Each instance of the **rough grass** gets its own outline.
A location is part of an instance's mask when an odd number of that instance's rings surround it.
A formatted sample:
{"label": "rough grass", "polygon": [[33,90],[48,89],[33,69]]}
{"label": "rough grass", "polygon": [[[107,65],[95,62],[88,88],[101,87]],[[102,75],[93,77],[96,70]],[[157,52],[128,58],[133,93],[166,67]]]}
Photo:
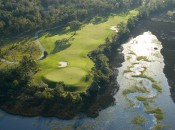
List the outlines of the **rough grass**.
{"label": "rough grass", "polygon": [[[69,27],[67,27],[63,29],[56,29],[42,34],[39,38],[42,44],[46,49],[47,53],[49,54],[47,58],[39,62],[41,70],[41,71],[35,75],[35,81],[38,81],[42,79],[42,77],[55,82],[63,81],[65,84],[72,85],[78,85],[80,89],[82,89],[86,90],[87,86],[88,86],[92,83],[92,79],[93,77],[88,81],[83,80],[83,79],[91,70],[94,66],[94,64],[91,59],[86,55],[100,45],[104,43],[106,38],[112,36],[115,32],[111,30],[110,29],[111,26],[119,24],[121,22],[127,22],[127,19],[132,16],[137,14],[138,12],[134,10],[135,11],[131,11],[128,15],[114,15],[107,18],[105,22],[101,22],[97,24],[90,23],[86,24],[84,24],[82,28],[80,30],[76,31],[76,35],[69,41],[70,46],[61,51],[53,53],[52,55],[53,49],[58,50],[54,47],[56,47],[55,42],[59,40],[67,39],[72,36],[73,32],[70,31]],[[65,68],[59,68],[58,70],[57,63],[61,61],[66,61],[70,64]],[[78,76],[78,78],[75,77]]]}

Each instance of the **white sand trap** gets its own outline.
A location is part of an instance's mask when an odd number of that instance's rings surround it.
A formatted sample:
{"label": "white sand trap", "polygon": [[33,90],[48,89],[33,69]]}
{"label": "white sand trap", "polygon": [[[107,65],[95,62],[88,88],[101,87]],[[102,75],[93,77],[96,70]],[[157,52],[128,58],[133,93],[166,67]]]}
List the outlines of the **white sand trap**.
{"label": "white sand trap", "polygon": [[118,30],[117,26],[111,26],[111,28],[110,29],[116,32],[118,32]]}
{"label": "white sand trap", "polygon": [[64,67],[68,66],[68,62],[62,61],[57,64],[59,64],[58,67]]}

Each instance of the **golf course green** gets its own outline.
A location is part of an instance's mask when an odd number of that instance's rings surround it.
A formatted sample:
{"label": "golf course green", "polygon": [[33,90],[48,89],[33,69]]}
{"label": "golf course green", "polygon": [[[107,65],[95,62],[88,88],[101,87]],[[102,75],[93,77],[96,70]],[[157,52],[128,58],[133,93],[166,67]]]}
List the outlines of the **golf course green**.
{"label": "golf course green", "polygon": [[[46,59],[40,61],[39,63],[41,70],[41,71],[37,73],[34,77],[35,81],[40,81],[44,77],[45,81],[58,83],[56,82],[64,82],[66,86],[77,87],[77,90],[81,91],[85,90],[90,86],[92,82],[93,76],[88,80],[86,80],[86,76],[90,74],[91,70],[94,66],[94,64],[92,60],[88,57],[88,53],[92,51],[98,47],[99,45],[104,44],[107,37],[111,38],[114,33],[116,33],[116,31],[110,29],[112,25],[113,26],[117,26],[117,25],[122,22],[126,23],[128,19],[129,18],[134,16],[138,14],[138,11],[134,10],[133,10],[129,12],[130,13],[119,15],[114,15],[110,16],[103,22],[97,23],[93,23],[94,19],[93,19],[87,24],[83,24],[81,28],[82,29],[77,30],[75,35],[75,31],[71,31],[69,27],[54,29],[46,32],[42,32],[39,37],[39,39],[42,44],[48,53],[48,55]],[[67,66],[63,67],[59,67],[59,62],[66,62]]]}

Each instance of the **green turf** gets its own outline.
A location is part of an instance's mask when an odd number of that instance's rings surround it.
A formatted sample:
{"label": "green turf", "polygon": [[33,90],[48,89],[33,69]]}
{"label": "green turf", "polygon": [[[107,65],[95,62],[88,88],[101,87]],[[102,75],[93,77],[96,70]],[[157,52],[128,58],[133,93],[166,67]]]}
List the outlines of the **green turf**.
{"label": "green turf", "polygon": [[[132,16],[137,14],[139,12],[135,10],[129,12],[129,14],[125,15],[114,15],[107,18],[105,22],[100,23],[96,24],[91,23],[85,24],[83,26],[80,30],[76,31],[76,35],[72,37],[72,36],[74,33],[69,30],[69,27],[60,29],[51,30],[40,35],[40,40],[42,44],[45,48],[48,53],[49,54],[47,58],[39,62],[41,70],[41,71],[35,75],[35,81],[39,81],[40,80],[44,77],[45,79],[50,81],[55,82],[63,81],[65,84],[79,87],[80,90],[86,89],[92,82],[92,78],[88,81],[83,80],[86,75],[88,75],[94,65],[94,64],[91,59],[86,55],[100,45],[105,43],[105,39],[112,36],[115,32],[115,31],[110,30],[110,27],[118,24],[121,22],[127,22],[127,19]],[[69,65],[65,68],[58,68],[58,63],[61,61],[67,61]],[[60,47],[56,44],[60,42],[60,40],[63,46],[63,49],[61,50],[56,47]],[[67,41],[69,46],[65,45],[68,44],[63,41]],[[60,50],[57,52],[55,51]],[[70,39],[71,36],[72,38]]]}
{"label": "green turf", "polygon": [[[65,82],[64,83],[68,85],[70,84],[70,85],[74,84],[72,85],[78,85],[79,81],[83,81],[84,80],[86,75],[87,75],[87,72],[81,69],[82,68],[70,67],[66,67],[68,68],[58,69],[53,71],[49,73],[45,76],[46,78],[47,79],[51,81],[57,82],[59,81],[63,81],[65,80]],[[67,80],[66,81],[65,78],[66,77]],[[59,77],[59,80],[58,79],[57,77]],[[64,75],[61,74],[65,73],[64,74]],[[77,73],[78,72],[80,73]]]}

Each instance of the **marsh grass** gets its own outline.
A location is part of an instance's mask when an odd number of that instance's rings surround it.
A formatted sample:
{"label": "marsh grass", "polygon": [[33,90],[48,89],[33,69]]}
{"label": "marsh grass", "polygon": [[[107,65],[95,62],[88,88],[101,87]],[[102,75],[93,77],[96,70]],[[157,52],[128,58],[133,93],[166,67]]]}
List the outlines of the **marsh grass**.
{"label": "marsh grass", "polygon": [[122,94],[125,95],[130,94],[128,93],[140,92],[144,93],[148,92],[145,87],[142,87],[134,86],[129,89],[127,89],[123,90]]}
{"label": "marsh grass", "polygon": [[135,56],[137,55],[133,52],[135,51],[131,51],[127,54],[135,55]]}
{"label": "marsh grass", "polygon": [[132,72],[131,69],[133,66],[128,66],[126,71],[125,69],[123,73],[127,73]]}
{"label": "marsh grass", "polygon": [[135,59],[137,59],[137,61],[141,61],[141,60],[150,62],[146,56],[139,56]]}
{"label": "marsh grass", "polygon": [[151,81],[155,83],[157,81],[151,77],[148,76],[142,73],[139,75],[132,75],[132,77],[137,77],[149,79]]}
{"label": "marsh grass", "polygon": [[145,112],[154,114],[157,119],[158,120],[162,120],[163,118],[163,111],[159,108],[152,109],[148,108],[150,109],[145,110]]}
{"label": "marsh grass", "polygon": [[161,130],[166,128],[167,127],[159,122],[150,130]]}
{"label": "marsh grass", "polygon": [[157,91],[161,93],[162,92],[162,88],[156,84],[152,84],[152,87],[157,90]]}
{"label": "marsh grass", "polygon": [[142,116],[137,116],[132,119],[132,123],[133,123],[137,125],[141,125],[145,123],[146,121],[146,119]]}
{"label": "marsh grass", "polygon": [[147,98],[140,96],[135,97],[138,99],[136,100],[142,101],[146,101],[147,99]]}

